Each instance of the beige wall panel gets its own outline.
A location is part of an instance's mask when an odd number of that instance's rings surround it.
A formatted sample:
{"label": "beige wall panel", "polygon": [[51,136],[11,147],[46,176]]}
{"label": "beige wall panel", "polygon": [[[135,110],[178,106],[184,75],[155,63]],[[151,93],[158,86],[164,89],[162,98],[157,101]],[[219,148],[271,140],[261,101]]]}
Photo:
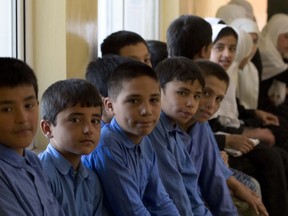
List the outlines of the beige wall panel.
{"label": "beige wall panel", "polygon": [[[33,2],[33,37],[34,41],[33,48],[33,55],[34,69],[38,79],[39,89],[39,99],[41,99],[42,94],[47,87],[51,84],[58,80],[67,78],[66,77],[66,16],[65,11],[66,3],[64,0],[38,0]],[[40,145],[47,144],[47,141],[39,130],[36,135],[35,140],[36,145]]]}
{"label": "beige wall panel", "polygon": [[67,0],[66,15],[67,13],[67,26],[66,24],[67,32],[67,78],[84,78],[85,72],[86,67],[90,59],[97,56],[97,0]]}

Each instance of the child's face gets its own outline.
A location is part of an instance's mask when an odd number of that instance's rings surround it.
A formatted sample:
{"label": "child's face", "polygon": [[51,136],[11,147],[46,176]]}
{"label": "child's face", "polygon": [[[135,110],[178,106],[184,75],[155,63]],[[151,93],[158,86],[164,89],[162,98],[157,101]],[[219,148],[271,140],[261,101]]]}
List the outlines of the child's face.
{"label": "child's face", "polygon": [[8,146],[17,151],[21,155],[23,155],[23,149],[30,145],[35,135],[38,123],[38,103],[33,86],[28,86],[25,85],[12,88],[8,87],[1,87],[0,90],[0,143]]}
{"label": "child's face", "polygon": [[227,87],[227,86],[226,82],[219,80],[217,77],[213,76],[209,76],[205,78],[205,86],[203,90],[203,92],[196,115],[194,117],[197,121],[202,122],[204,122],[210,119],[218,110],[222,101],[223,100],[226,93]]}
{"label": "child's face", "polygon": [[101,107],[81,107],[79,103],[75,106],[66,108],[57,115],[56,120],[56,126],[54,126],[50,123],[44,120],[41,121],[41,127],[43,132],[46,137],[50,139],[50,143],[68,160],[77,156],[86,155],[90,153],[94,150],[98,143],[100,135],[101,125],[100,123],[101,119]]}
{"label": "child's face", "polygon": [[161,90],[161,107],[164,112],[172,121],[180,123],[180,124],[184,124],[196,113],[202,93],[202,87],[198,80],[192,81],[188,81],[184,82],[182,81],[174,80],[167,83],[164,89]]}
{"label": "child's face", "polygon": [[226,70],[230,67],[235,57],[237,44],[237,41],[235,37],[231,35],[227,36],[225,36],[221,38],[213,44],[211,52],[210,60],[220,65]]}
{"label": "child's face", "polygon": [[150,134],[153,129],[159,120],[161,107],[160,102],[160,86],[158,82],[151,78],[146,76],[143,76],[122,82],[122,89],[115,100],[111,99],[113,112],[114,112],[114,117],[120,126],[127,134],[130,139],[136,144],[140,142],[143,136]]}
{"label": "child's face", "polygon": [[277,48],[279,52],[283,58],[286,57],[287,59],[288,55],[288,33],[282,33],[284,34],[280,34],[278,37],[277,44]]}
{"label": "child's face", "polygon": [[141,42],[134,45],[132,45],[124,46],[124,47],[120,49],[120,56],[131,58],[137,61],[143,62],[151,67],[152,67],[150,56],[147,46],[143,43]]}

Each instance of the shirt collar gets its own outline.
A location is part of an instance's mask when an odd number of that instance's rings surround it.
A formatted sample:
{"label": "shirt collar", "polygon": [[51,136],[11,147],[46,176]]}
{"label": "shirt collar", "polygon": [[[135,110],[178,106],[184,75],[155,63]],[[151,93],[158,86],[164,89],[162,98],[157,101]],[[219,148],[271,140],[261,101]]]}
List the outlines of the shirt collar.
{"label": "shirt collar", "polygon": [[141,153],[142,151],[142,147],[141,143],[142,143],[144,139],[143,137],[139,144],[136,145],[136,144],[132,142],[130,138],[128,137],[126,133],[119,125],[115,118],[114,117],[110,123],[110,127],[112,128],[123,137],[124,137],[125,142],[123,142],[124,146],[129,149],[134,149],[134,151],[137,151]]}
{"label": "shirt collar", "polygon": [[[70,170],[74,170],[71,163],[65,158],[50,144],[48,144],[46,151],[52,155],[53,155],[53,161],[58,171],[64,175],[66,175],[68,174]],[[86,178],[88,176],[88,172],[87,171],[84,167],[80,159],[80,162],[78,166],[78,174],[76,175],[80,175],[84,178]]]}
{"label": "shirt collar", "polygon": [[21,168],[21,167],[25,167],[27,164],[27,163],[32,166],[36,166],[29,156],[28,155],[33,153],[28,152],[30,151],[25,149],[24,148],[23,156],[19,155],[15,150],[3,144],[0,144],[0,158],[2,159],[13,166]]}

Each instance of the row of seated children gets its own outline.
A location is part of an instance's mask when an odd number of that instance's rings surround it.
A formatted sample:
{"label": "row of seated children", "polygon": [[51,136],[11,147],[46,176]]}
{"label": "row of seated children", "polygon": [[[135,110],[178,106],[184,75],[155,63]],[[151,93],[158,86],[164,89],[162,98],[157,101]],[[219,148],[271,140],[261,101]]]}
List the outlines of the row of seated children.
{"label": "row of seated children", "polygon": [[[175,191],[178,191],[178,193],[183,193],[183,190],[179,190],[179,185],[178,188],[174,185],[172,185],[176,183],[172,181],[169,181],[169,179],[167,179],[168,171],[171,172],[174,170],[174,174],[176,177],[177,170],[174,166],[174,169],[172,164],[170,169],[169,167],[169,170],[167,164],[171,163],[172,158],[167,157],[164,153],[164,157],[163,155],[160,161],[159,157],[158,159],[159,168],[161,165],[163,172],[162,177],[162,181],[164,181],[164,187],[166,184],[166,190],[169,189],[168,193],[169,193],[170,196],[176,196],[173,200],[178,208],[179,209],[181,209],[182,213],[183,216],[186,210],[186,214],[187,212],[187,207],[181,203],[184,201],[180,202],[178,201],[180,197],[176,198],[177,194],[175,194]],[[131,35],[135,35],[136,34],[132,32],[128,32],[122,31],[120,32],[114,33],[110,36],[107,37],[102,45],[103,47],[107,47],[107,44],[105,44],[105,41],[110,41],[111,43],[111,37],[116,38],[117,38],[118,46],[117,44],[118,51],[117,49],[113,50],[113,53],[119,55],[121,49],[125,50],[128,46],[131,50],[133,46],[136,47],[141,43],[145,45],[145,41],[138,36],[138,35],[133,38],[138,38],[138,40],[134,39],[135,40],[131,40]],[[110,59],[110,65],[113,64],[111,58],[116,58],[115,56],[111,57],[104,56],[102,59],[98,59],[94,62],[90,62],[92,63],[88,66],[88,71],[86,75],[86,78],[93,82],[95,86],[99,86],[100,77],[104,77],[101,74],[105,73],[105,72],[102,71],[106,69],[106,73],[107,73],[107,65],[106,68],[103,68],[103,60],[104,62],[106,61],[108,66],[109,64],[109,57]],[[101,158],[103,154],[100,154],[96,149],[96,152],[85,159],[87,164],[94,169],[97,170],[97,162],[100,160],[107,161],[102,158]],[[182,161],[178,161],[176,162],[180,164],[178,166],[186,167],[190,167],[191,168],[185,170],[185,172],[181,171],[182,177],[182,178],[191,178],[193,181],[193,174],[190,169],[194,168],[188,163],[190,162]],[[160,157],[162,151],[162,153],[166,151],[167,152],[171,151],[172,148],[169,145],[174,145],[168,143],[172,142],[173,144],[173,138],[172,141],[163,141],[163,143],[169,142],[163,146],[155,145],[154,146],[155,149],[160,149],[158,152],[157,156]],[[216,206],[215,200],[218,199],[218,204],[222,201],[222,203],[226,204],[226,200],[224,201],[223,202],[223,197],[221,201],[221,197],[224,195],[222,194],[217,197],[217,193],[214,198],[211,199],[212,200],[211,205],[212,206]],[[167,69],[168,68],[174,68],[178,66],[172,67],[174,65],[182,65],[174,59],[173,63],[165,63],[170,65],[169,66],[165,65],[165,70],[162,71],[172,71]],[[226,215],[228,211],[231,215],[231,208],[233,213],[233,210],[235,215],[235,209],[233,209],[233,205],[231,205],[231,199],[230,201],[228,197],[228,202],[226,205],[228,206],[226,210]],[[220,207],[219,206],[212,210],[216,213],[218,210],[218,215],[220,211],[224,215],[225,209],[226,208],[220,205]],[[100,86],[104,89],[103,93],[102,97],[107,99],[107,87],[103,86],[102,82],[102,86],[100,83]],[[141,59],[140,55],[136,55],[134,51],[133,55],[128,55],[125,57],[130,57],[136,59]],[[172,157],[174,161],[175,159],[180,157],[176,155],[180,153],[179,152],[179,150],[173,150],[172,153],[176,156]],[[188,158],[186,152],[182,152],[182,154],[185,154],[180,158]],[[107,176],[104,181],[106,185],[112,184],[111,183],[107,181]],[[191,191],[191,185],[183,185]],[[227,193],[227,189],[225,187],[227,187],[226,185],[224,188],[224,194]],[[104,170],[106,170],[102,167],[98,168],[99,170],[100,168],[103,174]],[[149,137],[153,136],[153,134],[157,130],[153,130],[152,135]],[[257,210],[257,204],[254,204],[254,206]],[[109,108],[105,108],[106,112],[108,110],[109,112]],[[109,186],[105,187],[104,185],[104,191]],[[146,53],[148,53],[148,49],[146,47]],[[161,175],[161,168],[159,169],[160,173],[160,177]],[[222,185],[223,183],[223,178],[221,173],[222,181]],[[112,105],[107,103],[105,103],[109,106],[108,107]],[[197,211],[196,207],[194,211],[194,212],[198,212]],[[169,144],[167,148],[164,146],[168,144]],[[102,149],[98,150],[102,153]],[[124,39],[129,38],[129,41]],[[160,115],[165,117],[165,114]],[[220,183],[220,188],[221,186],[223,189],[223,187]],[[253,198],[249,197],[251,198],[253,204]],[[127,37],[123,37],[124,34]],[[181,70],[185,71],[185,68]],[[159,140],[158,136],[156,140]],[[181,179],[181,177],[178,177],[178,179]],[[184,195],[179,194],[183,197]],[[97,78],[97,73],[99,77]],[[106,86],[107,84],[107,79],[106,81]],[[101,93],[101,88],[99,90]],[[163,96],[164,92],[163,94],[162,92],[162,98]],[[107,154],[110,156],[109,152]],[[122,196],[118,194],[117,196]],[[209,197],[208,193],[206,195]],[[206,211],[205,209],[204,214],[206,214],[205,211]],[[121,38],[120,34],[121,35],[123,36]],[[185,176],[190,176],[191,177],[187,177]],[[194,191],[190,192],[192,194],[193,192]],[[213,200],[214,199],[214,203],[213,205]],[[222,210],[221,207],[222,207],[224,208]],[[97,69],[97,65],[98,63],[98,67]],[[102,69],[101,71],[101,67],[102,65]],[[107,120],[106,118],[106,122],[107,124]],[[95,159],[93,158],[97,158],[97,160]],[[230,212],[229,212],[229,208],[230,208]],[[128,54],[127,51],[126,54]],[[198,96],[195,97],[199,97],[199,95]],[[115,169],[115,168],[116,167],[112,168]],[[188,159],[186,160],[189,161]],[[195,188],[195,183],[194,186]],[[262,210],[264,213],[263,209]],[[102,81],[103,82],[103,78]],[[199,90],[198,93],[199,94]],[[156,151],[157,154],[157,150]]]}

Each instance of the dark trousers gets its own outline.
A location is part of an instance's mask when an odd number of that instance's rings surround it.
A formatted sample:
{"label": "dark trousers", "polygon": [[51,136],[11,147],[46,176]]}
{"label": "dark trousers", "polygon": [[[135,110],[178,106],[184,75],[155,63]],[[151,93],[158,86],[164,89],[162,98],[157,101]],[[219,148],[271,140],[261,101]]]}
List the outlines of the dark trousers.
{"label": "dark trousers", "polygon": [[263,202],[267,209],[270,216],[288,216],[288,190],[287,186],[288,172],[288,155],[286,151],[277,147],[268,147],[264,144],[260,143],[260,144],[256,146],[254,150],[243,156],[237,158],[233,157],[229,157],[229,164],[232,168],[237,169],[247,174],[252,176],[258,180],[261,187],[262,196]]}

